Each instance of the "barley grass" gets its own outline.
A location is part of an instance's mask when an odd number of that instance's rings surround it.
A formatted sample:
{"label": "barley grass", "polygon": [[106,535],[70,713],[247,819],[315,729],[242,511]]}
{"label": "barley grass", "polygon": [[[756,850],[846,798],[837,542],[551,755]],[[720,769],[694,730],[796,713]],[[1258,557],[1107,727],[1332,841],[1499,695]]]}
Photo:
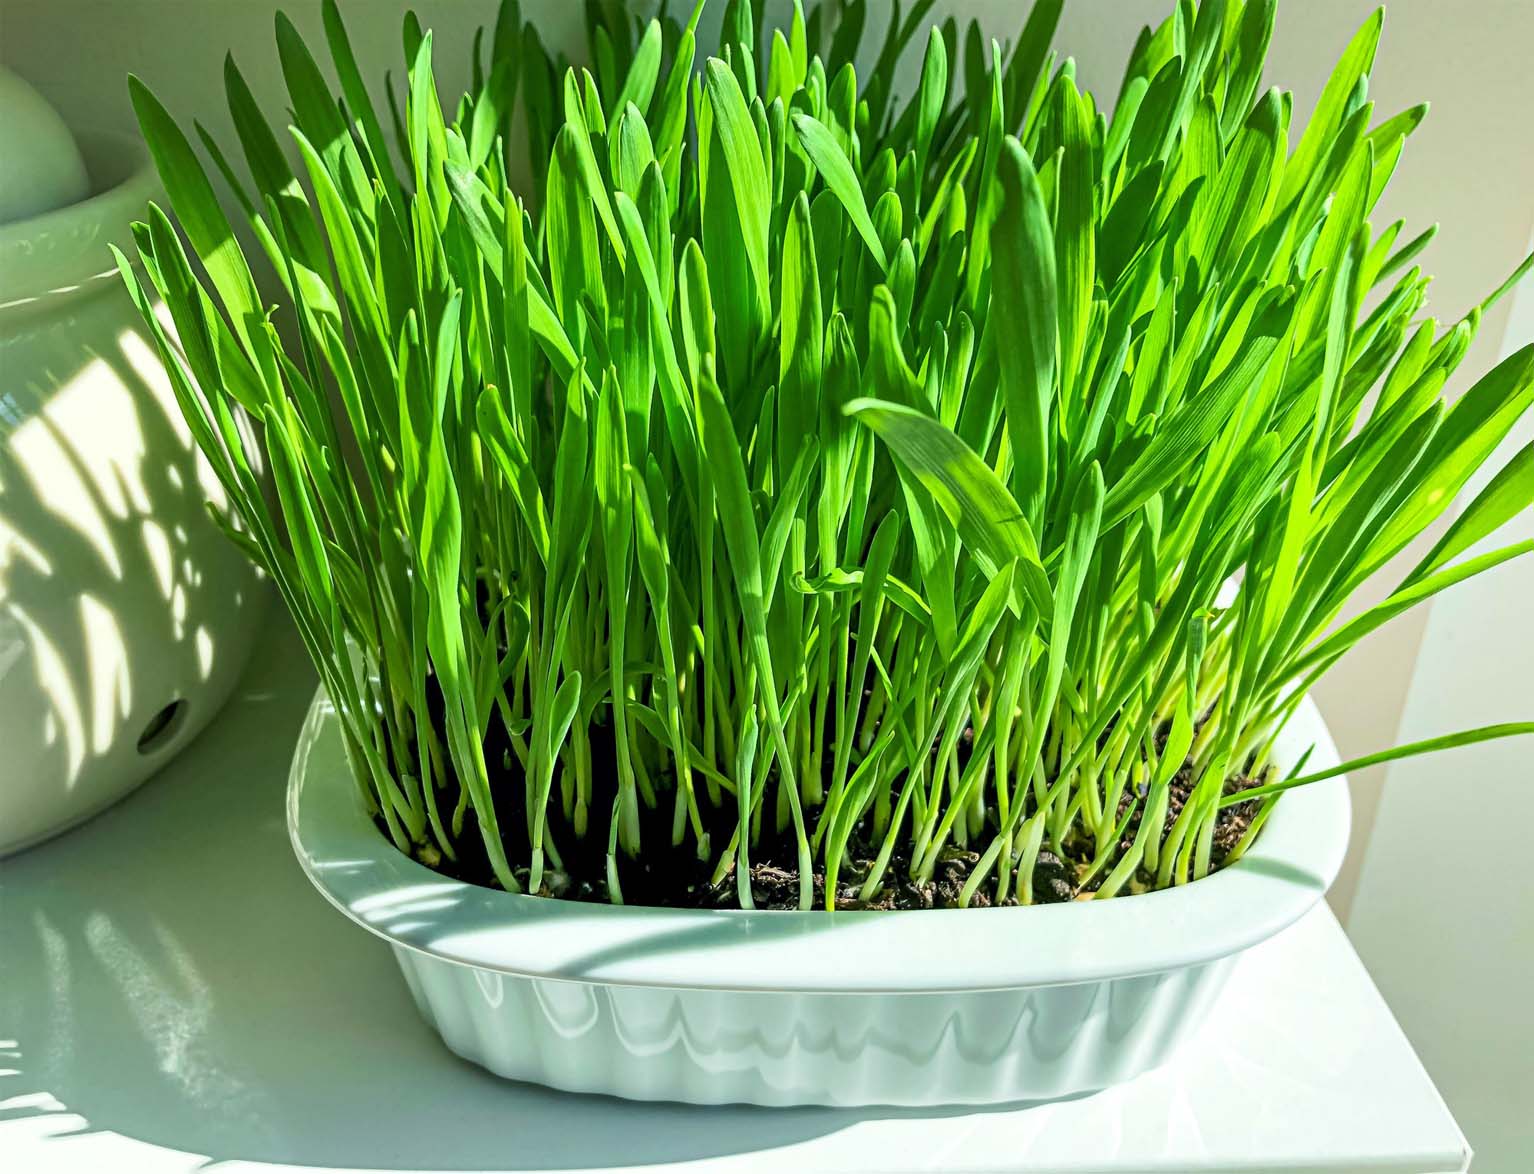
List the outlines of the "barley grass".
{"label": "barley grass", "polygon": [[[788,841],[806,909],[817,870],[833,903],[855,844],[874,846],[857,894],[871,900],[900,868],[922,883],[954,845],[979,853],[960,900],[1033,900],[1034,865],[1045,848],[1077,860],[1098,897],[1182,883],[1209,873],[1221,806],[1260,801],[1239,856],[1284,788],[1337,772],[1281,778],[1267,769],[1271,739],[1312,683],[1364,636],[1406,608],[1533,547],[1482,542],[1534,500],[1534,448],[1520,451],[1383,602],[1339,624],[1347,600],[1438,519],[1534,401],[1534,347],[1513,354],[1452,403],[1443,394],[1492,299],[1454,324],[1425,317],[1424,234],[1369,219],[1424,108],[1376,112],[1367,88],[1382,23],[1373,16],[1347,47],[1307,127],[1291,126],[1291,96],[1259,85],[1275,14],[1272,0],[1185,2],[1137,42],[1116,101],[1101,107],[1051,47],[1061,0],[1040,0],[1010,46],[894,6],[854,2],[763,28],[760,4],[728,4],[718,54],[705,60],[692,19],[638,20],[620,3],[591,3],[586,67],[551,58],[512,0],[476,45],[472,91],[444,112],[433,77],[433,37],[407,19],[405,79],[373,108],[335,3],[325,4],[326,68],[282,16],[276,34],[292,112],[262,111],[231,58],[225,72],[238,142],[223,150],[198,126],[208,165],[154,95],[134,79],[131,97],[170,199],[136,229],[145,282],[119,257],[197,440],[236,506],[221,522],[281,591],[334,703],[360,790],[399,849],[450,869],[474,836],[504,889],[547,892],[577,841],[605,845],[610,900],[635,864],[700,859],[750,907],[753,854]],[[232,190],[261,256],[246,258],[209,177]],[[1527,722],[1459,733],[1393,755],[1534,730]],[[906,101],[890,81],[907,46],[922,55],[918,87]],[[262,302],[250,262],[269,266],[285,294],[279,314]],[[514,191],[507,162],[526,152],[537,178]],[[1170,819],[1172,781],[1187,764],[1192,794]],[[865,79],[849,63],[863,41],[877,56]],[[151,312],[157,296],[169,307],[179,346]],[[1231,797],[1228,777],[1260,780]]]}

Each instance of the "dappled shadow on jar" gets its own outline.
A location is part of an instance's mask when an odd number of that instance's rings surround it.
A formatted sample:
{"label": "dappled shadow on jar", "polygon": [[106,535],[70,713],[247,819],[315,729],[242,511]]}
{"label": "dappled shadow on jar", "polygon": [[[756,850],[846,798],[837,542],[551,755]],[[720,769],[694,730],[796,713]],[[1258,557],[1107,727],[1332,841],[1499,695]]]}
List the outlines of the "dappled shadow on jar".
{"label": "dappled shadow on jar", "polygon": [[243,554],[228,543],[206,511],[223,497],[181,418],[155,348],[112,267],[106,239],[123,233],[147,182],[125,141],[84,136],[98,194],[76,206],[0,227],[0,495],[0,747],[0,855],[26,847],[97,812],[151,775],[192,739],[216,712],[239,676],[265,609],[265,590]]}

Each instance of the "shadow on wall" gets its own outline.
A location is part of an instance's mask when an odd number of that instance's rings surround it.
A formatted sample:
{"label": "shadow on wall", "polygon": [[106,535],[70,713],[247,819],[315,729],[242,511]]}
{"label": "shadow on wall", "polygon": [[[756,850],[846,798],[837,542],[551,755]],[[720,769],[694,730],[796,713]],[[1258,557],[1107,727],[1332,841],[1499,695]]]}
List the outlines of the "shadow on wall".
{"label": "shadow on wall", "polygon": [[[775,1149],[899,1111],[701,1109],[576,1097],[500,1080],[450,1054],[420,1017],[386,947],[339,916],[312,890],[292,856],[283,821],[284,778],[313,684],[296,638],[289,634],[265,649],[214,733],[195,744],[153,784],[84,829],[6,863],[7,897],[0,905],[0,1033],[16,1036],[0,1092],[0,1145],[9,1124],[64,1148],[72,1135],[102,1131],[216,1159],[390,1169],[503,1170],[625,1167]],[[243,747],[238,777],[220,777],[230,746]]]}
{"label": "shadow on wall", "polygon": [[70,289],[0,307],[0,748],[0,855],[89,816],[161,767],[212,717],[239,677],[268,594],[243,555],[214,526],[203,504],[221,496],[216,482],[194,450],[153,349],[114,273]]}

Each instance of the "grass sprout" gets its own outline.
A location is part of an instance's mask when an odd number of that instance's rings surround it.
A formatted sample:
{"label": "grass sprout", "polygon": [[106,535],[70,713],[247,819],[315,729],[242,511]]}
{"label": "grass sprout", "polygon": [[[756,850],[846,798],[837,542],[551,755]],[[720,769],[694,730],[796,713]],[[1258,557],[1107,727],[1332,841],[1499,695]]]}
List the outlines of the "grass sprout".
{"label": "grass sprout", "polygon": [[[1382,24],[1376,13],[1347,46],[1307,126],[1293,125],[1290,95],[1259,87],[1276,12],[1273,0],[1189,0],[1137,40],[1115,102],[1101,106],[1052,47],[1062,0],[1039,0],[1010,45],[912,7],[854,1],[766,27],[761,3],[728,3],[715,56],[698,45],[698,8],[646,21],[620,2],[590,2],[584,65],[550,54],[512,0],[474,44],[472,88],[449,110],[439,104],[432,34],[406,18],[404,73],[375,109],[334,0],[324,4],[325,67],[283,16],[275,31],[291,110],[263,111],[231,57],[224,73],[237,143],[185,131],[136,78],[131,98],[170,201],[135,227],[139,264],[118,256],[196,440],[235,505],[219,522],[275,582],[334,702],[360,792],[397,848],[448,871],[478,865],[507,891],[560,894],[584,874],[614,903],[701,882],[753,908],[755,864],[782,868],[799,907],[869,904],[966,861],[953,904],[1037,901],[1040,867],[1063,862],[1071,895],[1107,896],[1192,882],[1244,853],[1282,791],[1338,772],[1276,774],[1272,739],[1316,680],[1361,639],[1405,609],[1534,547],[1484,542],[1534,501],[1534,447],[1521,450],[1382,602],[1340,622],[1350,597],[1438,520],[1534,402],[1534,347],[1516,351],[1451,403],[1443,394],[1494,297],[1453,324],[1425,317],[1424,234],[1370,219],[1424,108],[1377,112],[1367,87]],[[1534,731],[1524,722],[1449,735],[1361,761]],[[893,80],[908,48],[922,63],[909,96]],[[240,233],[220,208],[213,181],[232,192]],[[1218,833],[1232,809],[1247,813],[1234,844]]]}

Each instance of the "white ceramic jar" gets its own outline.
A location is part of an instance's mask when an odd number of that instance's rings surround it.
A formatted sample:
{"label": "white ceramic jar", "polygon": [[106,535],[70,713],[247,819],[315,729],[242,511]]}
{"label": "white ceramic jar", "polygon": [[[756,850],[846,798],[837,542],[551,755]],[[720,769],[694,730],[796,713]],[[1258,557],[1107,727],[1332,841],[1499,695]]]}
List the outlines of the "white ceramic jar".
{"label": "white ceramic jar", "polygon": [[157,187],[142,146],[126,138],[80,136],[93,194],[79,203],[0,226],[0,855],[20,849],[86,818],[144,781],[215,714],[236,682],[265,609],[266,590],[247,561],[208,518],[203,501],[221,498],[217,482],[194,448],[156,353],[115,270],[108,241],[134,256],[130,226]]}
{"label": "white ceramic jar", "polygon": [[[1199,1027],[1240,952],[1280,932],[1319,901],[1340,867],[1349,831],[1349,800],[1343,778],[1292,791],[1279,802],[1251,850],[1235,865],[1181,888],[1109,900],[1026,907],[888,912],[784,912],[613,907],[517,895],[444,878],[397,851],[369,820],[346,761],[336,717],[322,691],[312,708],[295,757],[288,798],[288,824],[296,852],[311,881],[342,913],[389,943],[420,1011],[453,1051],[501,1075],[566,1090],[705,1104],[934,1106],[1059,1098],[1124,1081],[1164,1062]],[[1313,743],[1312,768],[1336,765],[1335,751],[1317,711],[1308,701],[1278,740],[1279,765],[1293,764]]]}

